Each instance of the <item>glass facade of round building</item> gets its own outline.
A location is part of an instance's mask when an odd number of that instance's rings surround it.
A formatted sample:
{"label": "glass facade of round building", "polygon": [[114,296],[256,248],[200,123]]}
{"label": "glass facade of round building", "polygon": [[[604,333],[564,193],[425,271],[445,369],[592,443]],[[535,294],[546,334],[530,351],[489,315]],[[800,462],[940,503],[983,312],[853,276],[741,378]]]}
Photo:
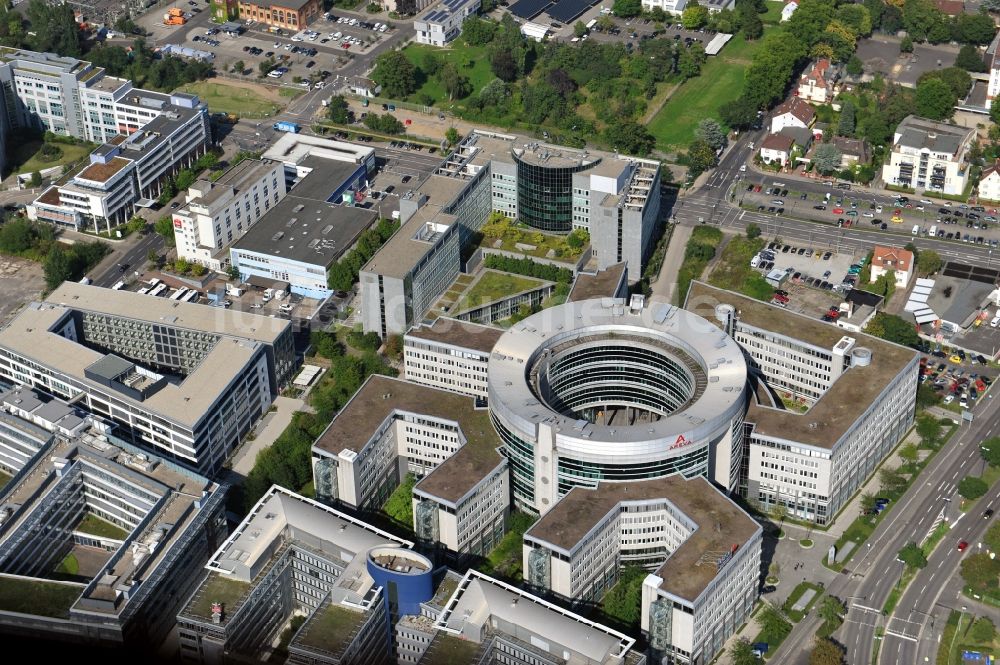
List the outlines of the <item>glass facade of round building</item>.
{"label": "glass facade of round building", "polygon": [[548,166],[527,161],[514,153],[513,157],[517,172],[517,200],[518,220],[533,228],[548,232],[565,233],[572,231],[573,199],[573,174],[593,168],[594,161],[571,166]]}

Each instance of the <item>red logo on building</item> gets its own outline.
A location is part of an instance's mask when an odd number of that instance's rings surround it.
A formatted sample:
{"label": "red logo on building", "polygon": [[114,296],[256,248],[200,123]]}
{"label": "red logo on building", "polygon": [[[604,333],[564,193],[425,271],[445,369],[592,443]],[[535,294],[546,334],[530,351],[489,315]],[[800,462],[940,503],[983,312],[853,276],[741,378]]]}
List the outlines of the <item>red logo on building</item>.
{"label": "red logo on building", "polygon": [[175,228],[181,228],[182,226],[182,220],[179,218],[175,218],[174,217],[173,222]]}
{"label": "red logo on building", "polygon": [[693,441],[688,440],[682,435],[678,435],[678,436],[674,443],[670,447],[669,449],[673,449],[689,445]]}

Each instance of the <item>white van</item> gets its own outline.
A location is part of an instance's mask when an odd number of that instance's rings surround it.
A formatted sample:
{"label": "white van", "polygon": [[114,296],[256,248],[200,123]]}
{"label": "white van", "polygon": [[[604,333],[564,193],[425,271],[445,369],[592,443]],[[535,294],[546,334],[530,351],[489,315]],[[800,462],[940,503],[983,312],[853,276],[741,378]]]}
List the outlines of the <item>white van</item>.
{"label": "white van", "polygon": [[937,227],[936,225],[932,225],[928,232],[928,237],[936,237],[937,235]]}
{"label": "white van", "polygon": [[920,228],[919,225],[914,225],[911,232],[912,235],[915,236],[919,235]]}
{"label": "white van", "polygon": [[753,268],[757,268],[761,262],[761,258],[759,254],[753,257],[750,261],[750,267]]}

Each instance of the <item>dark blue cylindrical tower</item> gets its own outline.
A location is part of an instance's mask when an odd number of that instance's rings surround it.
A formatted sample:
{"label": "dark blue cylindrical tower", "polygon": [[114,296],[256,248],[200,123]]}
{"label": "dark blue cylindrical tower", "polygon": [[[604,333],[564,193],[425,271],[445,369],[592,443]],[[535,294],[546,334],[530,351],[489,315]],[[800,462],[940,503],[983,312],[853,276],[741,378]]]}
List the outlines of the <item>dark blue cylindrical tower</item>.
{"label": "dark blue cylindrical tower", "polygon": [[395,619],[404,615],[420,615],[420,603],[430,600],[434,594],[432,565],[429,559],[413,551],[393,546],[380,546],[369,551],[366,562],[367,569],[377,585],[383,588],[388,613]]}

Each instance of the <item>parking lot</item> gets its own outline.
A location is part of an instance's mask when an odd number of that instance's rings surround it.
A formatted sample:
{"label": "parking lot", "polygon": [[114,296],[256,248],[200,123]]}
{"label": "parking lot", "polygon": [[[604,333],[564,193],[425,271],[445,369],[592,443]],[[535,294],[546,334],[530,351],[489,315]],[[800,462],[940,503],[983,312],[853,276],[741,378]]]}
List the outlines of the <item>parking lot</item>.
{"label": "parking lot", "polygon": [[880,35],[858,41],[856,54],[862,61],[866,72],[871,73],[879,72],[888,76],[895,82],[908,87],[915,87],[917,79],[925,72],[953,66],[958,53],[958,48],[948,45],[914,44],[913,54],[901,54],[899,49],[900,39]]}
{"label": "parking lot", "polygon": [[862,257],[847,253],[840,253],[821,247],[809,247],[774,241],[768,243],[762,255],[764,259],[756,267],[764,276],[773,271],[783,272],[789,277],[779,289],[788,293],[787,302],[779,298],[786,308],[811,316],[822,317],[831,305],[839,305],[846,290],[839,286],[847,280],[858,281],[850,276],[851,267]]}

